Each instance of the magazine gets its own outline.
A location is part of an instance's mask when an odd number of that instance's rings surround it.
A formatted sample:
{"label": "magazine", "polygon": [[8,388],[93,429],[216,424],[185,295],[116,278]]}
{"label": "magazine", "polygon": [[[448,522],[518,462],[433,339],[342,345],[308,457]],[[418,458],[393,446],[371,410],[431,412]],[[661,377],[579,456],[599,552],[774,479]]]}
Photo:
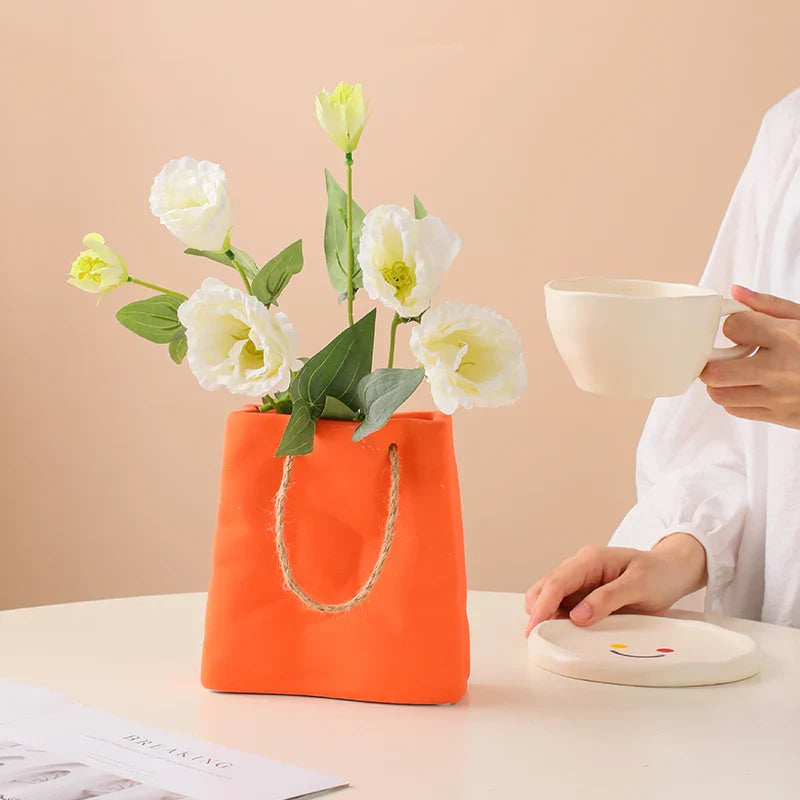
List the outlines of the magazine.
{"label": "magazine", "polygon": [[244,752],[162,730],[138,722],[84,706],[56,692],[0,679],[0,800],[83,800],[102,796],[112,800],[286,800],[348,785],[346,781]]}

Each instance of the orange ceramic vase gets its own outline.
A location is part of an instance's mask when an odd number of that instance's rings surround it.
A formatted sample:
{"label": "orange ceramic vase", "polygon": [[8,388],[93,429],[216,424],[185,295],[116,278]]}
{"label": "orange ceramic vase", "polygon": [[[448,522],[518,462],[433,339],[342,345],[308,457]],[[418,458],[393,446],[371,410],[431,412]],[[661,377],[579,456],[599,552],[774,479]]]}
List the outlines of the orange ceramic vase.
{"label": "orange ceramic vase", "polygon": [[[298,593],[291,588],[277,553],[275,500],[284,475],[285,460],[274,456],[289,416],[262,413],[253,406],[230,414],[226,429],[219,508],[208,601],[202,667],[202,685],[216,691],[308,695],[392,703],[432,704],[457,702],[464,694],[469,673],[469,641],[461,507],[450,417],[437,413],[403,413],[395,415],[384,428],[358,443],[351,442],[356,423],[322,420],[318,422],[313,454],[293,459],[283,510],[284,551]],[[364,600],[346,611],[322,611],[308,604],[302,594],[319,604],[341,604],[356,596],[371,574],[382,549],[387,553],[380,573]],[[385,536],[392,484],[397,492],[397,513],[388,553]],[[392,444],[397,457],[394,468],[389,454]]]}

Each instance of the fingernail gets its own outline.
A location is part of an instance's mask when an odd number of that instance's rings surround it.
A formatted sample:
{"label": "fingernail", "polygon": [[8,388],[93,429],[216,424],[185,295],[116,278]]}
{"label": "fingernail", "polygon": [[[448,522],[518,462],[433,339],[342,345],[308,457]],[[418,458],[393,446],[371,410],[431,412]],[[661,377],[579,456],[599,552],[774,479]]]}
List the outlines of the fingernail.
{"label": "fingernail", "polygon": [[734,288],[738,289],[740,292],[746,296],[753,297],[756,293],[752,290],[746,287],[736,284],[735,283]]}
{"label": "fingernail", "polygon": [[536,620],[532,617],[531,617],[527,625],[525,632],[525,636],[528,637],[535,626],[536,624]]}
{"label": "fingernail", "polygon": [[572,610],[570,616],[573,621],[581,623],[586,622],[591,618],[592,614],[591,608],[589,607],[587,603],[582,601]]}

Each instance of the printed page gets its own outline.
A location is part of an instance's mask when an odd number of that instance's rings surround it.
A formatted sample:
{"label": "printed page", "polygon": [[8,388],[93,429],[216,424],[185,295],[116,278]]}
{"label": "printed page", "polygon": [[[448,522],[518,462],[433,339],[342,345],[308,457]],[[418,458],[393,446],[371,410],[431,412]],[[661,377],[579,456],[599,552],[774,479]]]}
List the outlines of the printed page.
{"label": "printed page", "polygon": [[26,692],[33,708],[45,710],[41,715],[19,713],[23,692],[9,692],[9,685],[0,686],[0,717],[9,718],[2,701],[5,696],[16,696],[15,719],[0,722],[0,800],[82,800],[102,796],[115,800],[285,800],[348,785],[341,779],[162,730],[69,701],[60,708],[47,709],[48,704],[57,704],[62,696],[34,691]]}
{"label": "printed page", "polygon": [[80,704],[65,695],[56,692],[49,689],[18,683],[0,678],[0,724],[30,717],[83,708]]}

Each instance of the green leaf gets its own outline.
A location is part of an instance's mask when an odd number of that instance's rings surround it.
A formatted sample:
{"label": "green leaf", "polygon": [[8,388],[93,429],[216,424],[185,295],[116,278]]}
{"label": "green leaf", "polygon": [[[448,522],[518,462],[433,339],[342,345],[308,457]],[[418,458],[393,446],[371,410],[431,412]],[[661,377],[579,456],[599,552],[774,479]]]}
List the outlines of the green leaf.
{"label": "green leaf", "polygon": [[267,306],[275,304],[277,299],[284,289],[293,275],[297,274],[302,270],[303,264],[302,240],[298,240],[287,247],[265,265],[252,280],[252,293]]}
{"label": "green leaf", "polygon": [[168,343],[179,337],[184,330],[177,316],[177,309],[185,300],[170,295],[160,294],[149,298],[128,304],[119,309],[116,315],[119,322],[134,333],[152,342],[161,344]]}
{"label": "green leaf", "polygon": [[183,361],[186,355],[188,346],[187,339],[184,331],[181,334],[169,342],[169,354],[174,363],[180,365]]}
{"label": "green leaf", "polygon": [[[293,404],[292,415],[283,436],[276,455],[304,455],[312,451],[316,421],[328,410],[337,409],[341,411],[342,404],[350,410],[358,407],[357,387],[359,382],[371,369],[376,313],[373,309],[367,315],[344,331],[318,353],[307,361],[295,375],[290,386],[290,394]],[[338,405],[331,402],[329,398],[340,401]]]}
{"label": "green leaf", "polygon": [[193,248],[188,248],[183,252],[186,254],[203,257],[231,267],[235,268],[235,265],[229,256],[224,251],[206,251]]}
{"label": "green leaf", "polygon": [[[328,201],[324,234],[324,247],[327,267],[331,283],[338,293],[347,291],[347,235],[346,216],[347,194],[338,184],[329,171],[325,170],[326,189]],[[353,200],[353,232],[354,272],[354,288],[363,287],[361,272],[357,259],[361,232],[365,213]]]}
{"label": "green leaf", "polygon": [[351,408],[358,408],[357,386],[360,380],[371,371],[376,313],[374,309],[359,321],[346,329],[307,362],[292,380],[290,390],[293,401],[305,403],[318,416],[323,412],[326,397],[333,397]]}
{"label": "green leaf", "polygon": [[414,214],[416,219],[421,219],[429,215],[424,206],[417,196],[415,194],[414,199]]}
{"label": "green leaf", "polygon": [[[252,281],[258,273],[259,269],[254,260],[244,251],[234,247],[230,247],[229,250],[234,256],[235,262],[238,263],[248,278]],[[231,266],[236,266],[232,262]]]}
{"label": "green leaf", "polygon": [[276,457],[306,455],[312,452],[316,422],[316,417],[306,404],[295,402],[292,413],[276,453]]}
{"label": "green leaf", "polygon": [[383,427],[389,420],[394,412],[409,398],[422,382],[425,374],[423,369],[400,369],[389,368],[377,370],[361,379],[358,386],[358,394],[361,408],[365,414],[365,419],[354,432],[353,441],[358,441]]}
{"label": "green leaf", "polygon": [[325,398],[325,405],[320,418],[344,421],[353,421],[357,419],[356,412],[336,398],[329,396]]}

